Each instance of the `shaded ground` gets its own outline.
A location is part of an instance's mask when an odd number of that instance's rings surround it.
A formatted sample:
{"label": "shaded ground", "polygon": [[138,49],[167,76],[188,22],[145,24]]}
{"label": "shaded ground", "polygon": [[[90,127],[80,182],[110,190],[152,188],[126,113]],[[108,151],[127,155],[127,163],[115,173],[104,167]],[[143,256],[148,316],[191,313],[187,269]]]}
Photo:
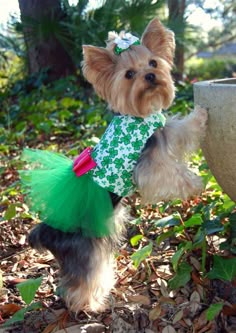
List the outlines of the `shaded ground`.
{"label": "shaded ground", "polygon": [[[58,267],[52,256],[47,252],[40,254],[29,248],[27,241],[27,233],[37,221],[31,219],[24,204],[17,205],[24,200],[19,193],[9,193],[10,201],[16,204],[16,213],[10,222],[2,219],[0,223],[0,248],[1,268],[3,279],[3,285],[0,292],[0,319],[3,324],[17,310],[26,307],[20,296],[16,284],[30,278],[43,277],[43,282],[35,297],[35,302],[40,301],[42,305],[41,309],[27,313],[23,322],[17,323],[5,329],[0,325],[0,333],[6,332],[15,333],[88,332],[92,333],[107,332],[119,333],[124,332],[143,332],[150,333],[154,332],[171,333],[177,332],[182,333],[192,332],[196,333],[213,332],[236,332],[236,289],[233,283],[202,278],[200,261],[201,253],[199,248],[186,254],[187,260],[192,265],[191,279],[185,286],[172,291],[167,284],[174,274],[171,263],[171,259],[182,239],[183,235],[172,238],[166,238],[158,245],[155,241],[157,235],[163,234],[163,228],[150,228],[150,221],[172,214],[172,207],[161,213],[158,207],[150,207],[140,208],[139,200],[134,197],[124,202],[129,209],[133,222],[138,219],[140,223],[129,223],[127,233],[127,239],[117,255],[117,283],[116,288],[112,293],[110,301],[110,309],[101,314],[80,313],[75,316],[67,312],[62,301],[56,295],[56,289],[58,282]],[[134,267],[130,255],[151,242],[153,243],[152,255],[142,261],[138,268]],[[213,321],[206,321],[206,311],[209,305],[224,300],[223,310]],[[208,238],[208,254],[206,264],[209,268],[213,253],[219,253],[219,238],[215,235]],[[187,218],[190,214],[190,208],[202,201],[206,201],[207,192],[202,197],[194,201],[184,202],[177,207],[183,217]],[[5,189],[16,180],[17,175],[14,168],[10,168],[3,175]],[[129,239],[138,233],[144,236],[137,246],[131,246]],[[9,203],[7,199],[1,207],[1,212],[5,213]],[[194,235],[187,231],[184,236],[187,240],[192,240]]]}

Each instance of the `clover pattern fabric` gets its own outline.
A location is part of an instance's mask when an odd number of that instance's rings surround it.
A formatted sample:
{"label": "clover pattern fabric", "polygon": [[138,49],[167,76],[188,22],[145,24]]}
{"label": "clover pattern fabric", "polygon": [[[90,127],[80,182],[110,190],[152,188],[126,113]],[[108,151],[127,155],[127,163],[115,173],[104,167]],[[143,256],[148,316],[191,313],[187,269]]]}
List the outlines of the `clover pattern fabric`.
{"label": "clover pattern fabric", "polygon": [[124,196],[129,195],[135,191],[135,185],[132,180],[132,175],[133,169],[149,137],[153,134],[155,130],[164,126],[165,124],[165,116],[159,112],[145,118],[141,118],[127,115],[123,115],[115,116],[98,144],[97,144],[92,153],[92,157],[95,161],[97,165],[95,168],[89,171],[96,183],[102,187],[120,196]]}

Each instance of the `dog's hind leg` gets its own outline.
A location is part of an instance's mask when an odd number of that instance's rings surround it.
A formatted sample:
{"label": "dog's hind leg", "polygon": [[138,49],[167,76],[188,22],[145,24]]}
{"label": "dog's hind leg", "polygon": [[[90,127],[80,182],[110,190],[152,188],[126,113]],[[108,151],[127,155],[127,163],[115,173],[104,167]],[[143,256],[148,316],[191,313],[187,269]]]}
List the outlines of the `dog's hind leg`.
{"label": "dog's hind leg", "polygon": [[75,312],[82,310],[89,310],[95,312],[105,310],[107,298],[115,283],[114,262],[113,255],[122,233],[122,224],[117,224],[121,222],[121,212],[123,208],[118,202],[118,198],[114,196],[111,197],[115,207],[116,229],[116,233],[107,237],[101,238],[87,238],[82,236],[80,232],[72,233],[65,233],[48,226],[44,223],[39,224],[36,228],[31,231],[29,238],[29,242],[32,247],[38,249],[48,249],[55,257],[60,265],[61,277],[60,289],[63,297],[69,309]]}

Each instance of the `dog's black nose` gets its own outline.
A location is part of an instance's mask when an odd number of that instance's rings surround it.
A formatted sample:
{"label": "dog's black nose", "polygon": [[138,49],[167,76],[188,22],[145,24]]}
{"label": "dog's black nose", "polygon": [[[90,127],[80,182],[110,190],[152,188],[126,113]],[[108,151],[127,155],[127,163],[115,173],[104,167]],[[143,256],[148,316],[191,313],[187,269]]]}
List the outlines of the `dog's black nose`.
{"label": "dog's black nose", "polygon": [[154,83],[155,81],[155,79],[156,77],[154,73],[147,73],[145,76],[145,80],[150,83]]}

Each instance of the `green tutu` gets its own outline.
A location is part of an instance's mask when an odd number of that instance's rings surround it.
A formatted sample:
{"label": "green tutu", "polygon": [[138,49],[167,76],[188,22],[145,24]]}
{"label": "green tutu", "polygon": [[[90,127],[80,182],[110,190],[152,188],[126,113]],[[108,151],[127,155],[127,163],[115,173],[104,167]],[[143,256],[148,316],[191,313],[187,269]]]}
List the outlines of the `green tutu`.
{"label": "green tutu", "polygon": [[41,220],[53,228],[58,229],[64,232],[81,232],[84,237],[102,237],[110,235],[114,231],[113,210],[112,203],[108,191],[95,183],[89,173],[85,174],[78,178],[73,171],[73,161],[63,155],[46,151],[25,149],[23,155],[23,160],[27,161],[30,165],[30,170],[23,170],[19,172],[21,177],[22,186],[26,194],[27,203],[32,211],[38,213]]}

